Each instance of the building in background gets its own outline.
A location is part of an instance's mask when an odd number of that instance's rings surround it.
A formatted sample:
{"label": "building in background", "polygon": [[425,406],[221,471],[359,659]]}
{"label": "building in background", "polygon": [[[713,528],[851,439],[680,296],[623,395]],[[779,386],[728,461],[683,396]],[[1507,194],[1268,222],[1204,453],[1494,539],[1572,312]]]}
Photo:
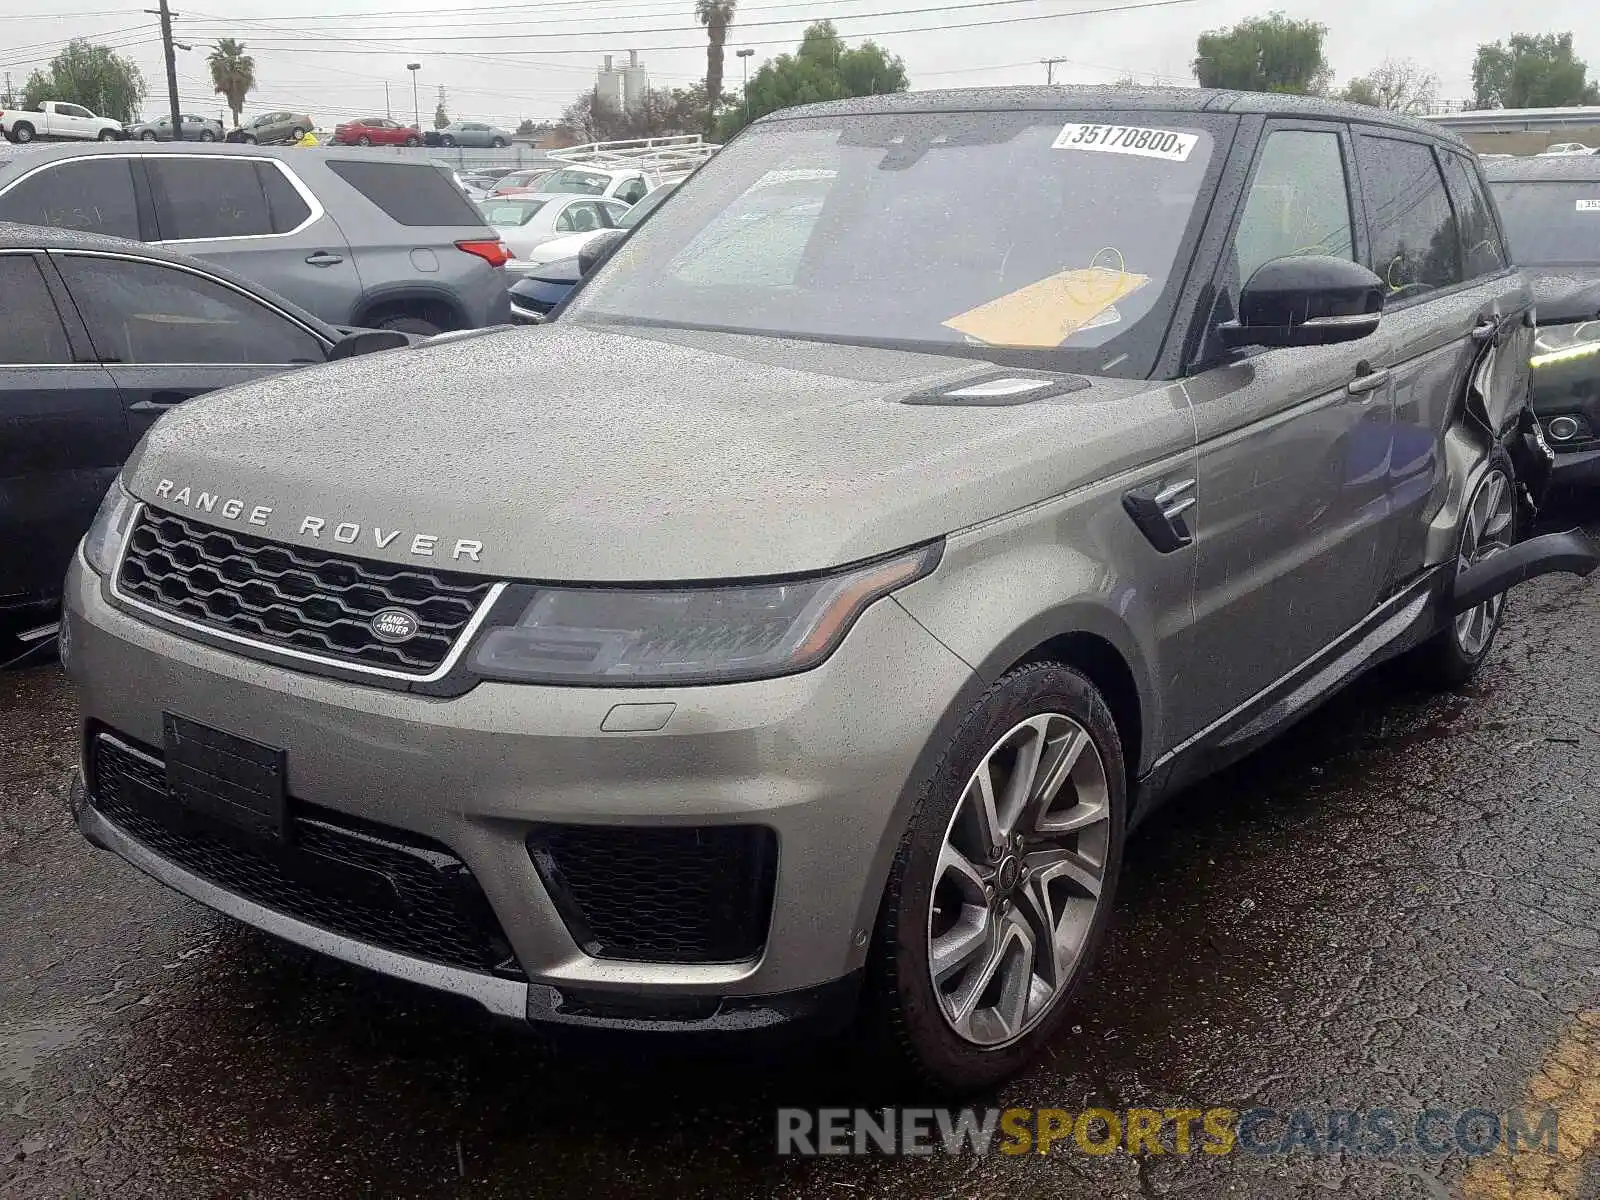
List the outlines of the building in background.
{"label": "building in background", "polygon": [[616,112],[627,113],[639,111],[649,90],[649,78],[645,67],[640,63],[638,51],[630,51],[628,64],[622,67],[614,66],[614,55],[606,55],[597,75],[595,95],[597,103]]}

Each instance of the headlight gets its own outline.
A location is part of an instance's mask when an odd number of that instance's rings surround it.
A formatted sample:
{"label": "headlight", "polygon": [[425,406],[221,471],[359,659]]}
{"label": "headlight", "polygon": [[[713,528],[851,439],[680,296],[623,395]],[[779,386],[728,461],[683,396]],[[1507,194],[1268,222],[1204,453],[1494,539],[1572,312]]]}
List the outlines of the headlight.
{"label": "headlight", "polygon": [[109,575],[115,567],[117,555],[135,507],[135,501],[124,488],[119,476],[112,484],[103,500],[83,541],[83,554],[90,567],[101,576]]}
{"label": "headlight", "polygon": [[1600,355],[1600,321],[1591,321],[1540,327],[1536,335],[1534,349],[1529,365],[1535,369]]}
{"label": "headlight", "polygon": [[757,583],[657,589],[528,587],[523,610],[514,624],[489,630],[477,645],[472,664],[483,677],[527,682],[603,685],[682,685],[768,678],[809,669],[830,655],[862,612],[876,600],[934,570],[943,547],[937,544],[825,577]]}

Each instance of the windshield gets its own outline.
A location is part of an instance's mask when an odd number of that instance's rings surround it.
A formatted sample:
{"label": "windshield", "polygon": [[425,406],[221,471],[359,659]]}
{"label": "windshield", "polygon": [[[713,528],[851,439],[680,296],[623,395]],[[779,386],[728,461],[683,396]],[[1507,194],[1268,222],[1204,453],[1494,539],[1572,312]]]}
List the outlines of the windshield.
{"label": "windshield", "polygon": [[1193,113],[1095,113],[1093,122],[1060,113],[1006,111],[979,113],[909,113],[791,119],[750,128],[678,189],[676,201],[639,229],[579,296],[571,314],[582,319],[675,325],[970,353],[1025,364],[1143,377],[1154,367],[1192,237],[1206,206],[1196,203],[1212,184],[1215,139],[1233,127],[1233,118]]}
{"label": "windshield", "polygon": [[519,227],[527,223],[544,205],[544,200],[520,200],[516,201],[494,200],[479,201],[477,206],[488,224],[495,227],[510,228]]}
{"label": "windshield", "polygon": [[1526,266],[1549,266],[1600,263],[1600,179],[1585,181],[1503,181],[1490,183],[1505,226],[1515,263]]}

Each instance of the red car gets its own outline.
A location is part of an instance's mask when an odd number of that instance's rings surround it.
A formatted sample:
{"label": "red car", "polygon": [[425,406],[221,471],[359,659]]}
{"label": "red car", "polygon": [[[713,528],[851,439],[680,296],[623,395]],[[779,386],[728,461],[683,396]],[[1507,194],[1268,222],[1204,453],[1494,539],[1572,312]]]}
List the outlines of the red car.
{"label": "red car", "polygon": [[417,146],[422,144],[421,134],[417,126],[403,126],[390,119],[373,117],[356,119],[337,125],[332,140],[335,144],[354,145],[394,145]]}

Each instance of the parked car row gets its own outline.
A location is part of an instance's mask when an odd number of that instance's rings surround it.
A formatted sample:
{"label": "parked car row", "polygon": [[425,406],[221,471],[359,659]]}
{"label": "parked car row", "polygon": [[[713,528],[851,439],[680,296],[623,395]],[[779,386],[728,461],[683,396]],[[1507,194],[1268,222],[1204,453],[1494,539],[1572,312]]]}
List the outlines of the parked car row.
{"label": "parked car row", "polygon": [[[1110,925],[1128,833],[1176,791],[1251,752],[1371,666],[1407,654],[1414,680],[1459,688],[1490,661],[1508,589],[1538,573],[1593,571],[1600,556],[1579,531],[1526,537],[1553,460],[1527,405],[1543,332],[1478,161],[1453,133],[1384,111],[1295,97],[1203,91],[1040,88],[874,96],[769,114],[633,227],[593,233],[578,257],[592,267],[548,328],[489,333],[243,384],[162,418],[109,488],[65,580],[66,666],[79,691],[82,768],[70,804],[87,839],[202,903],[320,952],[472,999],[503,1018],[664,1035],[856,1022],[905,1073],[952,1094],[996,1086],[1063,1037]],[[535,218],[573,196],[542,182]],[[1563,197],[1575,219],[1592,211],[1581,189]]]}

